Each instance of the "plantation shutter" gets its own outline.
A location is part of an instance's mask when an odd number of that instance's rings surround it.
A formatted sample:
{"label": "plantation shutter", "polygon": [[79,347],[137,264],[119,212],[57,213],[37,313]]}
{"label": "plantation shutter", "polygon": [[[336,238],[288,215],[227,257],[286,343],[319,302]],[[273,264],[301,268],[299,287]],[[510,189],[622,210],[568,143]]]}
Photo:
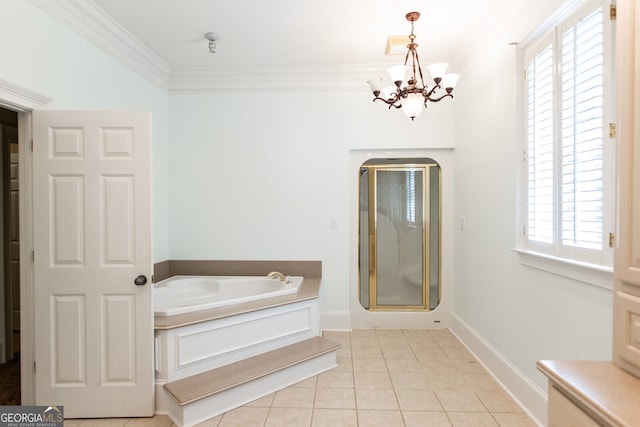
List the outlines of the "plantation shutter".
{"label": "plantation shutter", "polygon": [[603,98],[604,94],[604,44],[602,7],[562,33],[561,66],[561,150],[562,154],[561,177],[561,243],[565,245],[597,250],[602,248],[603,240],[603,148],[604,126]]}
{"label": "plantation shutter", "polygon": [[554,239],[554,114],[554,69],[552,44],[547,44],[528,62],[527,70],[528,82],[527,92],[528,104],[527,146],[528,152],[527,163],[527,209],[528,213],[527,234],[530,240],[548,243],[552,243]]}
{"label": "plantation shutter", "polygon": [[525,88],[526,104],[526,218],[524,231],[527,249],[555,256],[587,262],[601,262],[604,247],[605,195],[604,177],[605,83],[605,32],[603,7],[599,5],[595,7],[587,6],[548,33],[526,49],[524,59],[526,74]]}

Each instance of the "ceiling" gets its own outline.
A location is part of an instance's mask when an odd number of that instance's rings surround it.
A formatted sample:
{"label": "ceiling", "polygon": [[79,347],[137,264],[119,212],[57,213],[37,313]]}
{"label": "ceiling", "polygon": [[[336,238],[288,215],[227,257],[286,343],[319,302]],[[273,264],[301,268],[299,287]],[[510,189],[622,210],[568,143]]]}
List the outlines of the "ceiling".
{"label": "ceiling", "polygon": [[[415,10],[423,14],[414,26],[422,64],[445,62],[462,67],[464,53],[469,41],[498,28],[497,24],[505,17],[517,15],[528,0],[392,0],[226,0],[92,0],[96,4],[172,68],[209,68],[311,66],[323,67],[395,63],[403,61],[403,57],[383,55],[388,35],[409,35],[410,25],[405,19],[405,13]],[[209,53],[205,32],[219,33],[216,54]]]}

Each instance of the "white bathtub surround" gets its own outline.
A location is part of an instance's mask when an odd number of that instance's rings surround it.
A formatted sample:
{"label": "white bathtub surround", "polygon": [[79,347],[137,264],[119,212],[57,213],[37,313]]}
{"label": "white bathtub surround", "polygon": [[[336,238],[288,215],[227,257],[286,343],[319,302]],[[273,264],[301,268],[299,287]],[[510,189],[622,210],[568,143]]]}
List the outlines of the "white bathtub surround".
{"label": "white bathtub surround", "polygon": [[[336,366],[335,353],[339,346],[320,337],[318,303],[320,279],[314,278],[297,280],[291,279],[299,285],[295,293],[276,294],[260,299],[251,299],[244,302],[176,314],[172,316],[155,315],[156,337],[156,413],[168,415],[178,426],[193,425],[285,387],[330,369]],[[206,284],[202,282],[194,287],[201,293]]]}

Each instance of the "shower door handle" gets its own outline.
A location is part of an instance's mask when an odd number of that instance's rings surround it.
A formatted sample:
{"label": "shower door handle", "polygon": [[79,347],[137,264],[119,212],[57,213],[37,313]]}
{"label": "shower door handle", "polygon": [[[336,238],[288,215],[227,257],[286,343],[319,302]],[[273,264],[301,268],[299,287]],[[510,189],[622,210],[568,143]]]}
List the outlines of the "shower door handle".
{"label": "shower door handle", "polygon": [[140,275],[134,280],[134,284],[137,286],[142,286],[146,284],[147,282],[147,277],[144,275]]}

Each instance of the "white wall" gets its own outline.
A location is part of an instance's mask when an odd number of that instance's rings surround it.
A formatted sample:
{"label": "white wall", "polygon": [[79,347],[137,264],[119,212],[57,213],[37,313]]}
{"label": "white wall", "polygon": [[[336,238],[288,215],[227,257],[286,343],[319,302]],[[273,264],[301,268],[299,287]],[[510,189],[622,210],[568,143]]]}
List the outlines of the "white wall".
{"label": "white wall", "polygon": [[[170,94],[170,246],[172,259],[248,259],[321,260],[323,264],[323,280],[320,303],[323,313],[349,314],[349,250],[350,240],[349,226],[350,210],[354,204],[349,200],[350,170],[350,150],[359,149],[452,147],[453,143],[453,103],[445,101],[432,106],[412,123],[401,111],[389,111],[385,105],[373,103],[363,79],[363,90],[348,92],[302,92]],[[330,230],[330,218],[337,219],[337,230]]]}
{"label": "white wall", "polygon": [[51,109],[70,110],[120,110],[151,111],[153,124],[154,212],[154,261],[160,261],[168,258],[167,205],[167,158],[168,110],[166,93],[148,82],[117,61],[74,33],[29,2],[22,0],[3,0],[0,4],[0,78],[13,84],[52,99]]}
{"label": "white wall", "polygon": [[[454,310],[456,315],[541,389],[546,390],[546,379],[534,368],[537,359],[610,359],[612,332],[612,296],[610,291],[521,265],[516,253],[512,251],[516,244],[516,217],[517,165],[521,155],[521,142],[517,135],[516,92],[520,80],[516,76],[516,47],[508,45],[509,41],[518,41],[542,21],[528,20],[512,24],[502,38],[485,47],[482,60],[464,78],[460,85],[455,109],[456,131],[456,202],[455,217],[466,217],[466,230],[456,232]],[[541,3],[531,10],[531,16],[545,16],[555,5]]]}

